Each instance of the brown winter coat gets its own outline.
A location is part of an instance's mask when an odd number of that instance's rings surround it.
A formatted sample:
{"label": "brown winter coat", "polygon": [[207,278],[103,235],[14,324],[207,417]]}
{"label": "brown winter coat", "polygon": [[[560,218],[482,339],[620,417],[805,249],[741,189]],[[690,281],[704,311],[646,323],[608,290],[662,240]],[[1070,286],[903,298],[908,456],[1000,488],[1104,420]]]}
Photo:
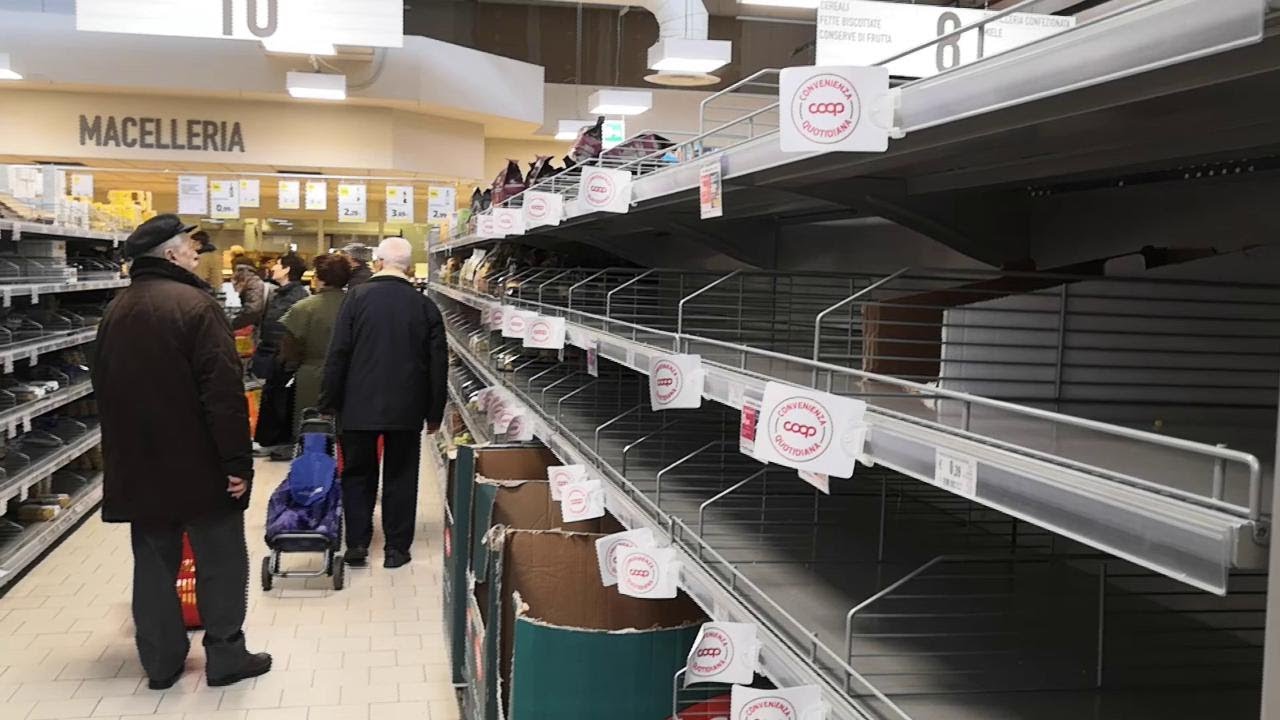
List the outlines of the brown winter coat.
{"label": "brown winter coat", "polygon": [[92,374],[101,420],[105,464],[103,518],[107,522],[185,522],[199,517],[246,509],[249,493],[237,501],[227,493],[228,475],[252,479],[253,463],[242,368],[227,320],[206,284],[194,275],[163,259],[144,257],[134,261],[130,274],[133,282],[112,301],[99,328]]}

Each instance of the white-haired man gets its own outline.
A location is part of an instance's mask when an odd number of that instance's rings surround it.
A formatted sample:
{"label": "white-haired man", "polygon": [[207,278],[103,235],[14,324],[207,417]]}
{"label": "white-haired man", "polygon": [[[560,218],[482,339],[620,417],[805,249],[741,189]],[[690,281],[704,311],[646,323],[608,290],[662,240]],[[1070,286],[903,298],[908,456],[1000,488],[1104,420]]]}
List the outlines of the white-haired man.
{"label": "white-haired man", "polygon": [[188,235],[194,228],[170,213],[144,222],[128,237],[124,249],[133,282],[111,302],[99,327],[92,376],[100,417],[105,465],[102,516],[106,522],[130,522],[134,563],[132,603],[138,652],[152,690],[168,689],[181,678],[190,644],[175,586],[182,555],[184,533],[190,538],[198,570],[198,605],[204,629],[207,685],[220,687],[270,671],[271,656],[247,652],[242,627],[245,620],[248,567],[244,520],[253,474],[247,404],[244,397],[243,372],[228,322],[210,287],[195,275],[200,245]]}
{"label": "white-haired man", "polygon": [[411,245],[403,238],[386,238],[374,253],[376,271],[366,283],[348,291],[335,325],[326,360],[320,400],[321,409],[338,413],[344,464],[343,491],[347,546],[345,556],[347,564],[364,566],[371,541],[379,475],[378,440],[383,439],[383,489],[382,520],[385,543],[384,567],[395,568],[408,564],[415,529],[421,437],[424,421],[430,434],[439,429],[446,397],[447,353],[444,324],[437,306],[410,283]]}

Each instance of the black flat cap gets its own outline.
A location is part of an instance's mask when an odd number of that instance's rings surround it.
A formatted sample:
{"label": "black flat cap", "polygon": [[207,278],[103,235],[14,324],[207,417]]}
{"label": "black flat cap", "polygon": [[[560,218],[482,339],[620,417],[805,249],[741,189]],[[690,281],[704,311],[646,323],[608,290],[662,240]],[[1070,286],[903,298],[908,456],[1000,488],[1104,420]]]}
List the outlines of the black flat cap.
{"label": "black flat cap", "polygon": [[146,221],[137,227],[125,241],[123,253],[126,258],[132,259],[140,256],[179,234],[188,233],[197,228],[197,225],[187,225],[175,214],[163,214]]}
{"label": "black flat cap", "polygon": [[214,252],[217,250],[216,246],[212,243],[207,232],[199,230],[191,234],[192,239],[200,243],[198,254],[204,254]]}

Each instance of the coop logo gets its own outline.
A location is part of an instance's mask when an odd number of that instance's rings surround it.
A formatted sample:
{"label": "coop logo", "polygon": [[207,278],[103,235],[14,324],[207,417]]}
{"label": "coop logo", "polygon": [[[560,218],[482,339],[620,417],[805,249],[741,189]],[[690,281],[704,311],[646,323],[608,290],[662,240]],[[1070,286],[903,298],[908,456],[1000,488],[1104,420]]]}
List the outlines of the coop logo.
{"label": "coop logo", "polygon": [[585,489],[581,488],[570,488],[566,496],[566,500],[567,506],[572,513],[576,514],[580,514],[586,511],[588,502],[587,493]]}
{"label": "coop logo", "polygon": [[533,324],[530,331],[532,339],[536,342],[544,343],[550,340],[551,331],[548,323],[539,321]]}
{"label": "coop logo", "polygon": [[526,328],[526,320],[518,315],[513,315],[508,322],[510,330],[514,333],[523,333]]}
{"label": "coop logo", "polygon": [[667,404],[679,397],[683,384],[682,372],[676,364],[663,359],[656,364],[653,374],[656,398],[659,404]]}
{"label": "coop logo", "polygon": [[802,462],[819,458],[830,446],[832,441],[831,420],[829,412],[822,404],[805,397],[794,397],[785,400],[775,406],[769,417],[770,439],[775,449],[786,458]]}
{"label": "coop logo", "polygon": [[648,554],[638,553],[628,557],[625,566],[620,574],[631,590],[637,593],[647,593],[656,587],[658,579],[658,569],[656,561]]}
{"label": "coop logo", "polygon": [[728,635],[719,629],[707,628],[703,633],[701,640],[694,652],[689,667],[689,671],[696,676],[707,677],[714,676],[722,672],[732,663],[734,655],[734,649],[732,641]]}
{"label": "coop logo", "polygon": [[504,319],[504,312],[498,309],[492,310],[491,319],[492,323],[497,326],[502,326]]}
{"label": "coop logo", "polygon": [[756,699],[745,705],[736,720],[796,720],[797,712],[793,704],[787,700],[779,697],[769,696]]}
{"label": "coop logo", "polygon": [[509,231],[514,228],[514,219],[509,213],[503,213],[497,216],[496,221],[500,230]]}
{"label": "coop logo", "polygon": [[593,174],[588,178],[586,198],[588,204],[595,207],[604,207],[611,202],[615,193],[615,186],[613,180],[605,174]]}
{"label": "coop logo", "polygon": [[793,122],[798,131],[808,140],[819,143],[830,144],[841,142],[850,136],[858,126],[861,118],[861,102],[853,85],[846,79],[837,75],[826,73],[817,75],[802,83],[792,97],[791,110]]}
{"label": "coop logo", "polygon": [[606,556],[606,562],[608,567],[614,570],[615,576],[617,572],[618,556],[620,549],[627,549],[636,547],[635,543],[628,539],[621,539],[609,546]]}
{"label": "coop logo", "polygon": [[530,200],[526,206],[526,212],[531,219],[538,220],[546,219],[549,213],[549,207],[547,201],[540,197],[538,197]]}

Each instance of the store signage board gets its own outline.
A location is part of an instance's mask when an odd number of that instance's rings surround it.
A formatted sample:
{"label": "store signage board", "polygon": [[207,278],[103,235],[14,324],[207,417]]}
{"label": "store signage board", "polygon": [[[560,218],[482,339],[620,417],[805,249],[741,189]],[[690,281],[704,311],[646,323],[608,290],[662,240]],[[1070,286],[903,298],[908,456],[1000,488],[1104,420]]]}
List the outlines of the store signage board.
{"label": "store signage board", "polygon": [[403,0],[76,0],[76,30],[83,31],[202,38],[287,42],[295,40],[361,47],[403,47]]}
{"label": "store signage board", "polygon": [[70,175],[70,193],[72,196],[92,198],[94,195],[94,178],[92,174],[86,174],[74,173]]}
{"label": "store signage board", "polygon": [[557,193],[538,191],[525,191],[524,196],[523,210],[525,227],[529,229],[541,226],[559,226],[564,215],[563,196]]}
{"label": "store signage board", "polygon": [[995,11],[867,0],[842,0],[820,3],[817,18],[816,61],[817,65],[840,65],[871,66],[925,43],[929,46],[888,64],[890,74],[897,77],[928,77],[1072,28],[1077,23],[1074,17],[1015,12],[985,25],[981,34],[976,28],[939,41],[941,36],[994,15]]}
{"label": "store signage board", "polygon": [[415,222],[414,207],[414,188],[410,186],[403,186],[387,185],[385,191],[386,220],[387,224],[411,224]]}
{"label": "store signage board", "polygon": [[779,107],[781,149],[785,152],[885,152],[888,147],[889,130],[873,118],[873,110],[889,101],[889,72],[883,67],[826,66],[803,66],[783,69],[780,76]]}
{"label": "store signage board", "polygon": [[864,418],[866,406],[864,401],[777,382],[767,382],[765,388],[753,451],[756,459],[814,473],[819,473],[844,478],[852,477],[857,460],[862,456],[866,433]]}
{"label": "store signage board", "polygon": [[327,182],[323,181],[307,181],[305,185],[305,210],[318,210],[322,211],[327,209]]}
{"label": "store signage board", "polygon": [[178,215],[208,215],[208,180],[206,176],[185,176],[178,177]]}
{"label": "store signage board", "polygon": [[279,181],[278,186],[278,209],[300,209],[301,195],[301,188],[300,181]]}
{"label": "store signage board", "polygon": [[79,146],[109,147],[150,150],[182,150],[196,152],[246,153],[245,137],[240,122],[234,121],[169,117],[150,117],[103,115],[88,116],[81,114],[79,118]]}
{"label": "store signage board", "polygon": [[607,169],[598,167],[585,167],[582,173],[577,201],[580,213],[598,212],[625,213],[629,211],[631,199],[631,189],[632,175],[627,171]]}
{"label": "store signage board", "polygon": [[723,216],[723,171],[721,162],[717,160],[706,164],[700,168],[699,179],[700,219],[704,220],[718,218]]}
{"label": "store signage board", "polygon": [[256,179],[242,179],[238,181],[239,187],[239,200],[241,208],[259,208],[261,195],[260,185],[260,181]]}
{"label": "store signage board", "polygon": [[428,186],[428,221],[432,223],[446,222],[456,210],[456,189],[452,187],[438,186]]}
{"label": "store signage board", "polygon": [[339,183],[338,188],[338,221],[346,223],[363,223],[367,221],[367,187],[362,184],[355,184]]}
{"label": "store signage board", "polygon": [[822,699],[821,689],[815,685],[811,685],[773,689],[755,689],[741,685],[733,685],[731,691],[731,708],[729,717],[738,720],[821,720],[827,717],[827,709]]}
{"label": "store signage board", "polygon": [[239,219],[240,215],[239,182],[235,180],[214,180],[209,183],[210,205],[211,203],[210,217],[217,219]]}

